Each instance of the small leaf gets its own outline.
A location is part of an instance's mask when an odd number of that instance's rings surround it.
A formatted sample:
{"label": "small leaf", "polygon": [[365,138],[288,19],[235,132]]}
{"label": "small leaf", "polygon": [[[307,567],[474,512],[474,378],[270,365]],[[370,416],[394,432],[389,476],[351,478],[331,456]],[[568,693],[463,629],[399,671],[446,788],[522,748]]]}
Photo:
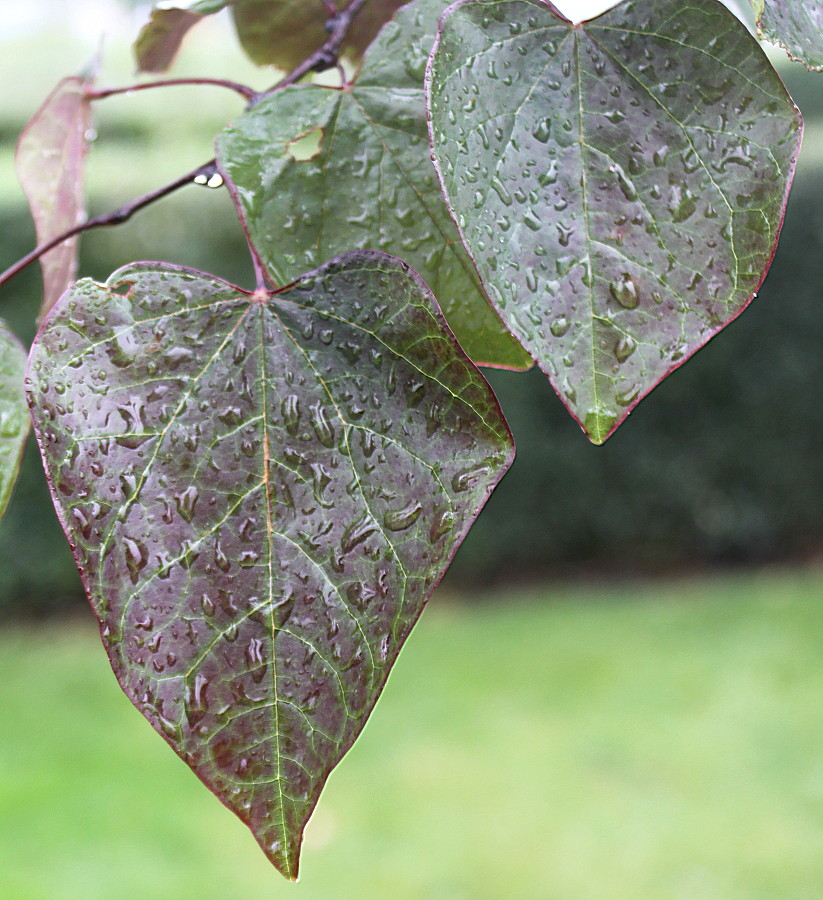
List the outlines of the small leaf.
{"label": "small leaf", "polygon": [[28,388],[36,430],[55,501],[98,617],[113,667],[126,694],[194,771],[252,830],[269,858],[287,877],[296,878],[302,832],[328,775],[358,736],[421,609],[513,455],[510,435],[490,388],[454,342],[429,290],[406,265],[382,254],[354,253],[328,264],[278,294],[250,294],[204,274],[161,264],[139,263],[116,272],[105,286],[83,280],[59,303],[33,347]]}
{"label": "small leaf", "polygon": [[[89,83],[77,76],[62,80],[23,130],[17,146],[16,167],[19,180],[27,196],[35,223],[38,242],[42,244],[81,223],[85,217],[84,171],[91,120],[91,105],[86,95]],[[44,287],[41,317],[49,311],[76,276],[78,238],[72,238],[41,257]]]}
{"label": "small leaf", "polygon": [[162,73],[168,70],[172,64],[186,35],[204,16],[218,12],[227,6],[231,0],[179,0],[173,5],[166,3],[155,6],[151,13],[149,21],[141,30],[135,43],[134,50],[139,72]]}
{"label": "small leaf", "polygon": [[802,118],[756,41],[730,12],[714,0],[626,2],[594,21],[574,26],[540,0],[463,0],[445,15],[428,79],[433,150],[441,181],[464,241],[502,318],[546,373],[571,412],[595,443],[602,443],[661,379],[678,367],[747,306],[762,281],[775,250],[801,140]]}
{"label": "small leaf", "polygon": [[23,389],[26,358],[25,350],[1,320],[0,322],[0,519],[6,511],[17,476],[29,425],[29,418]]}
{"label": "small leaf", "polygon": [[759,0],[752,0],[757,20],[758,33],[762,37],[777,43],[785,49],[791,59],[802,62],[810,69],[823,72],[823,2],[819,0]]}
{"label": "small leaf", "polygon": [[[444,0],[418,0],[401,11],[371,46],[355,84],[345,91],[306,83],[275,92],[242,116],[218,139],[218,159],[257,252],[281,285],[329,258],[355,248],[379,250],[401,257],[420,273],[437,297],[449,323],[467,354],[477,363],[527,369],[532,361],[506,330],[493,311],[446,208],[430,159],[422,79]],[[295,153],[311,138],[311,154]]]}
{"label": "small leaf", "polygon": [[[238,35],[244,50],[257,65],[271,65],[290,71],[317,50],[328,40],[329,34],[324,28],[328,15],[321,0],[235,0],[232,10]],[[369,0],[354,18],[343,48],[350,58],[359,59],[382,27],[407,0]],[[345,8],[351,0],[335,0],[340,9]]]}

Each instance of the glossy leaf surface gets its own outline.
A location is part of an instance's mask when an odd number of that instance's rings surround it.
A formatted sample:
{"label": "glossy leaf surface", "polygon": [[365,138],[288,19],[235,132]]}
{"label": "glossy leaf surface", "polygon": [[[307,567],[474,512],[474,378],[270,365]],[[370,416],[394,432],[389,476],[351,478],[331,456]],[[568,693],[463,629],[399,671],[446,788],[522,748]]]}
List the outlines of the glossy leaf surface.
{"label": "glossy leaf surface", "polygon": [[408,633],[478,512],[512,459],[512,441],[491,390],[448,332],[430,291],[403,263],[382,254],[356,253],[332,262],[278,295],[250,295],[202,273],[160,264],[136,264],[116,272],[106,286],[83,280],[59,303],[34,346],[29,371],[29,400],[56,507],[75,551],[115,671],[126,694],[205,783],[251,828],[267,855],[288,878],[296,877],[302,832],[328,775],[361,731]]}
{"label": "glossy leaf surface", "polygon": [[760,35],[782,46],[792,59],[803,62],[808,68],[823,72],[823,2],[819,0],[760,0],[752,0]]}
{"label": "glossy leaf surface", "polygon": [[433,149],[441,181],[467,246],[502,317],[547,374],[570,411],[595,443],[603,443],[643,396],[744,309],[760,285],[774,253],[801,139],[801,117],[756,41],[730,12],[714,0],[626,2],[597,19],[575,27],[540,0],[467,0],[453,6],[444,20],[428,83]]}
{"label": "glossy leaf surface", "polygon": [[[38,242],[42,244],[82,222],[85,217],[84,172],[88,141],[87,136],[92,124],[91,105],[86,96],[87,82],[77,77],[63,79],[22,131],[17,147],[16,167],[19,180],[27,196],[35,223]],[[41,257],[44,291],[41,314],[47,313],[76,276],[78,239],[74,237]]]}
{"label": "glossy leaf surface", "polygon": [[0,322],[0,519],[5,513],[17,475],[28,428],[29,418],[23,389],[26,358],[25,350],[1,320]]}
{"label": "glossy leaf surface", "polygon": [[[327,259],[353,249],[363,248],[390,252],[408,262],[430,285],[461,345],[475,362],[518,368],[528,367],[532,362],[505,329],[491,307],[444,203],[430,158],[422,81],[444,0],[416,0],[387,25],[369,51],[355,84],[344,90],[308,84],[291,87],[272,94],[242,116],[218,139],[218,159],[257,252],[281,285]],[[300,153],[301,144],[313,137],[313,149]]]}

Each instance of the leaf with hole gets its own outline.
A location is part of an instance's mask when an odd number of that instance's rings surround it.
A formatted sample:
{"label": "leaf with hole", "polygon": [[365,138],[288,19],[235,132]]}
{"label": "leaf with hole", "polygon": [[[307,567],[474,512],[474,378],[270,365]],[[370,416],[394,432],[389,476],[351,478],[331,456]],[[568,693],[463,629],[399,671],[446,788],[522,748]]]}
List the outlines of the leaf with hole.
{"label": "leaf with hole", "polygon": [[[86,95],[90,83],[79,76],[62,80],[23,130],[18,143],[16,155],[16,168],[19,180],[27,197],[35,223],[38,242],[42,244],[81,223],[85,216],[84,175],[89,133],[92,126],[91,104]],[[78,237],[64,242],[41,258],[44,288],[41,316],[49,311],[76,276]]]}
{"label": "leaf with hole", "polygon": [[121,269],[104,285],[82,280],[57,306],[33,347],[27,387],[36,431],[58,511],[84,578],[114,670],[126,694],[194,771],[251,828],[268,857],[287,877],[296,878],[302,832],[330,772],[358,736],[411,629],[471,524],[513,458],[512,440],[490,388],[454,341],[427,286],[404,264],[381,253],[354,253],[332,262],[280,292],[250,294],[200,272],[148,262]]}
{"label": "leaf with hole", "polygon": [[793,60],[801,61],[810,69],[823,72],[823,2],[819,0],[759,0],[752,0],[757,22],[758,32],[761,36],[782,46]]}
{"label": "leaf with hole", "polygon": [[17,476],[29,425],[29,418],[23,389],[26,355],[22,345],[0,319],[0,519],[6,511]]}
{"label": "leaf with hole", "polygon": [[717,0],[625,2],[596,20],[574,26],[540,0],[463,0],[445,14],[427,81],[433,151],[441,182],[466,245],[501,316],[546,373],[570,411],[595,443],[603,443],[643,397],[745,308],[758,289],[774,254],[801,140],[802,118],[757,42]]}
{"label": "leaf with hole", "polygon": [[331,257],[355,248],[386,251],[406,260],[428,282],[463,348],[476,363],[528,369],[532,361],[506,330],[493,311],[446,208],[430,159],[422,79],[444,0],[418,0],[401,11],[371,46],[355,83],[344,90],[306,83],[275,92],[241,116],[218,140],[218,159],[256,251],[280,285]]}

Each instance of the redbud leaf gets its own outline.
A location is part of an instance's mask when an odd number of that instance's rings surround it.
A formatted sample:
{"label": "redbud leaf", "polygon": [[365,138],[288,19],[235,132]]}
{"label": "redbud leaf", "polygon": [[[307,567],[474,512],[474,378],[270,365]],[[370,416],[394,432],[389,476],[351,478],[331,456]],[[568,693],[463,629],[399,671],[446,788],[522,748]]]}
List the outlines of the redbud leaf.
{"label": "redbud leaf", "polygon": [[[81,223],[85,217],[84,175],[89,133],[92,125],[91,104],[86,95],[89,83],[79,76],[63,79],[25,127],[18,142],[16,157],[17,174],[28,200],[35,223],[38,242],[42,244]],[[40,258],[44,290],[41,316],[49,311],[76,276],[78,237],[64,242]]]}
{"label": "redbud leaf", "polygon": [[201,780],[251,828],[267,856],[288,878],[296,878],[302,832],[330,772],[355,741],[381,692],[398,653],[461,541],[514,455],[511,436],[490,388],[453,339],[428,288],[405,264],[384,254],[360,252],[337,259],[275,294],[249,293],[205,274],[159,263],[138,263],[120,270],[105,285],[82,280],[60,301],[34,343],[29,370],[29,403],[56,507],[75,554],[114,670],[125,693]]}
{"label": "redbud leaf", "polygon": [[134,50],[139,72],[162,73],[170,68],[179,50],[183,40],[191,28],[207,15],[218,12],[227,6],[230,0],[180,0],[173,5],[167,3],[159,4],[152,9],[149,20],[142,28],[134,45]]}
{"label": "redbud leaf", "polygon": [[465,243],[502,318],[548,376],[567,407],[595,443],[602,443],[656,384],[685,361],[747,306],[762,282],[774,254],[801,140],[802,118],[756,40],[717,0],[625,2],[593,21],[574,25],[541,0],[462,0],[445,14],[427,81],[433,151],[441,182]]}
{"label": "redbud leaf", "polygon": [[759,35],[784,47],[791,59],[802,62],[810,69],[823,72],[823,2],[819,0],[759,0],[753,0]]}
{"label": "redbud leaf", "polygon": [[461,345],[475,363],[527,369],[532,361],[507,331],[492,308],[445,205],[430,158],[423,86],[426,62],[434,40],[438,18],[445,6],[444,0],[418,0],[402,10],[382,31],[370,48],[354,84],[344,90],[309,83],[274,92],[244,114],[218,138],[218,160],[257,253],[279,284],[285,284],[302,272],[353,248],[379,250],[401,257],[415,269],[431,287]]}
{"label": "redbud leaf", "polygon": [[[329,34],[324,27],[329,17],[321,0],[235,0],[232,10],[238,35],[244,50],[257,65],[271,65],[290,71],[317,50],[328,40]],[[407,0],[367,0],[364,6],[355,16],[342,48],[346,56],[358,60],[382,27]],[[337,7],[344,10],[351,0],[335,0]]]}

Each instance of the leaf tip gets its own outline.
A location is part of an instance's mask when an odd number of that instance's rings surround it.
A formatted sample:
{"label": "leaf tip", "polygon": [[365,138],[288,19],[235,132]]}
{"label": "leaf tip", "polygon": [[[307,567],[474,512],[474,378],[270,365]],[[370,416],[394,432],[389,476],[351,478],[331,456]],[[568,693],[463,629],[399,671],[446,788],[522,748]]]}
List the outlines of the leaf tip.
{"label": "leaf tip", "polygon": [[590,441],[594,444],[598,446],[602,445],[614,431],[617,425],[617,417],[613,415],[596,411],[590,411],[587,415],[583,424],[583,428]]}

